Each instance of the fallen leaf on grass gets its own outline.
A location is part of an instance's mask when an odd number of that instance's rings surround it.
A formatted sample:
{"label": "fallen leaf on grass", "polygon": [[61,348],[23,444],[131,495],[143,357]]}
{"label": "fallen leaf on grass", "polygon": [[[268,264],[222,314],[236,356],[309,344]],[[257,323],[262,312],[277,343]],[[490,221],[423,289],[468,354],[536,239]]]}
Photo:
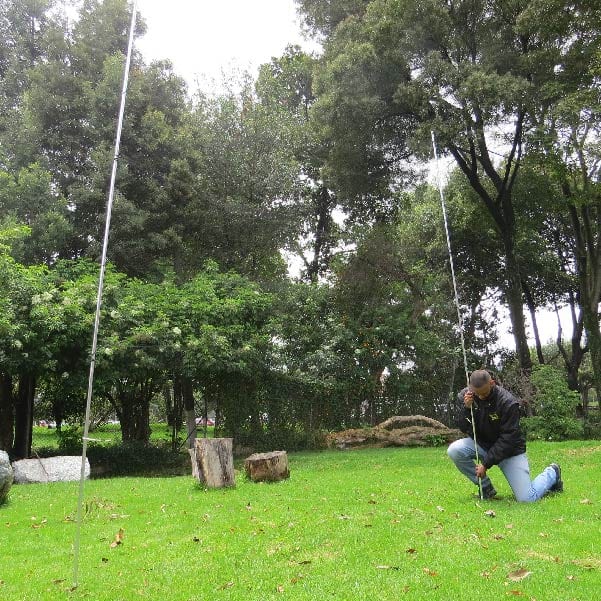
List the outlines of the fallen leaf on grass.
{"label": "fallen leaf on grass", "polygon": [[120,528],[116,535],[114,540],[110,545],[111,548],[115,548],[123,543],[124,536],[124,532],[123,528]]}
{"label": "fallen leaf on grass", "polygon": [[506,524],[505,528],[506,527],[508,529],[513,529],[514,525],[513,527],[513,524]]}
{"label": "fallen leaf on grass", "polygon": [[481,575],[482,577],[487,579],[490,578],[491,574],[490,572],[486,571],[485,571],[481,573]]}
{"label": "fallen leaf on grass", "polygon": [[485,510],[485,515],[489,517],[496,517],[496,512],[493,510],[487,510],[486,512]]}
{"label": "fallen leaf on grass", "polygon": [[504,540],[504,536],[499,534],[496,534],[492,537],[496,540]]}
{"label": "fallen leaf on grass", "polygon": [[520,596],[524,596],[524,594],[522,591],[516,590],[511,590],[506,593],[507,595]]}
{"label": "fallen leaf on grass", "polygon": [[428,568],[423,568],[424,573],[432,577],[434,577],[438,576],[438,573]]}
{"label": "fallen leaf on grass", "polygon": [[278,585],[277,590],[278,593],[283,593],[284,591],[284,587],[282,585]]}
{"label": "fallen leaf on grass", "polygon": [[406,550],[406,553],[413,554],[417,552],[417,550],[413,548],[410,548]]}
{"label": "fallen leaf on grass", "polygon": [[62,583],[65,582],[65,579],[55,579],[54,581],[53,579],[53,584],[57,585]]}
{"label": "fallen leaf on grass", "polygon": [[234,586],[234,582],[230,581],[220,586],[219,589],[222,590],[228,589],[233,587]]}
{"label": "fallen leaf on grass", "polygon": [[398,570],[402,569],[398,566],[380,565],[376,566],[376,569],[385,570]]}
{"label": "fallen leaf on grass", "polygon": [[574,581],[576,579],[575,576],[571,575],[568,575],[567,578],[569,581]]}
{"label": "fallen leaf on grass", "polygon": [[508,574],[507,577],[510,580],[516,582],[520,581],[526,578],[531,575],[532,575],[532,572],[525,569],[522,569],[515,571]]}
{"label": "fallen leaf on grass", "polygon": [[592,505],[593,503],[590,499],[586,498],[580,501],[581,504]]}
{"label": "fallen leaf on grass", "polygon": [[443,512],[446,510],[443,507],[439,506],[435,507],[439,510],[437,511]]}

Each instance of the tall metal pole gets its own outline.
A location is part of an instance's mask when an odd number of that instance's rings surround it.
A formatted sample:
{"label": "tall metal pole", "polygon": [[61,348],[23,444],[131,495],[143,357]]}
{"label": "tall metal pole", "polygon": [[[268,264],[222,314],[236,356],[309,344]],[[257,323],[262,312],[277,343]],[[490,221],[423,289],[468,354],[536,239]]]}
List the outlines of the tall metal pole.
{"label": "tall metal pole", "polygon": [[106,211],[105,227],[100,267],[91,355],[84,426],[82,456],[77,513],[76,533],[74,547],[73,585],[78,586],[79,558],[83,501],[84,495],[86,461],[87,457],[87,444],[89,440],[89,430],[95,366],[98,335],[100,322],[100,315],[107,257],[108,244],[118,162],[123,122],[135,28],[137,15],[137,0],[133,2],[128,44],[124,69],[120,104],[115,142],[111,176]]}
{"label": "tall metal pole", "polygon": [[[438,155],[434,131],[431,133],[434,156],[436,165],[437,181],[442,209],[447,246],[453,285],[455,305],[456,307],[463,359],[466,381],[466,385],[469,386],[469,374],[464,334],[463,320],[460,307],[452,249],[449,230],[446,206],[440,174]],[[473,403],[470,409],[471,419],[474,443],[476,455],[476,462],[480,464],[473,409]],[[481,478],[478,478],[480,500],[483,499],[482,482]]]}

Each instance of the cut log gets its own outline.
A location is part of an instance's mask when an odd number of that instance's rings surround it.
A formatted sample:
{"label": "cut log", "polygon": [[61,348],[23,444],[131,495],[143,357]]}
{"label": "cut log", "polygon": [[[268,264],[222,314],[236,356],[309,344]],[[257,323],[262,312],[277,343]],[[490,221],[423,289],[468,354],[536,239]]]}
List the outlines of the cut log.
{"label": "cut log", "polygon": [[233,438],[204,438],[195,440],[194,448],[189,450],[191,456],[192,468],[192,475],[200,482],[211,488],[215,488],[230,487],[235,485],[235,480],[233,462]]}
{"label": "cut log", "polygon": [[245,470],[248,477],[254,482],[274,482],[289,478],[290,474],[288,464],[288,460],[286,451],[275,451],[267,453],[257,453],[250,456],[245,460]]}

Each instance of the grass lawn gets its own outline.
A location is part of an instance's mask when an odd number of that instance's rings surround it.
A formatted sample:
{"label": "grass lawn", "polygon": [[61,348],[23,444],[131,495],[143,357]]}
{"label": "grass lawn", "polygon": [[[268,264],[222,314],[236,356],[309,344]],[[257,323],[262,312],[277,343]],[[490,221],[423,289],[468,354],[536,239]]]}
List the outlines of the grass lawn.
{"label": "grass lawn", "polygon": [[[33,431],[33,451],[42,448],[57,448],[59,444],[59,436],[56,429],[34,426]],[[106,443],[114,443],[119,444],[121,441],[121,432],[119,424],[106,424],[97,428],[90,433],[90,437]],[[167,443],[171,441],[171,429],[166,423],[153,423],[151,426],[151,435],[150,439],[152,443],[163,442]],[[182,443],[186,436],[185,427],[178,433]],[[207,430],[207,435],[212,438],[214,428],[210,425]],[[198,432],[198,436],[202,436],[204,432],[204,427],[199,427]]]}
{"label": "grass lawn", "polygon": [[70,599],[117,600],[148,599],[167,601],[300,599],[305,600],[499,600],[513,597],[541,601],[590,601],[599,598],[601,575],[601,447],[600,441],[529,444],[529,457],[535,474],[554,459],[562,465],[566,491],[531,505],[515,503],[500,471],[495,467],[489,472],[502,500],[481,502],[471,496],[477,489],[463,479],[447,459],[444,448],[314,452],[290,454],[291,479],[277,484],[252,484],[239,473],[235,489],[206,491],[195,485],[190,477],[154,478],[120,478],[89,481],[86,485],[86,515],[83,525],[78,589],[71,590],[77,483],[13,486],[8,503],[0,508],[0,599],[10,601]]}

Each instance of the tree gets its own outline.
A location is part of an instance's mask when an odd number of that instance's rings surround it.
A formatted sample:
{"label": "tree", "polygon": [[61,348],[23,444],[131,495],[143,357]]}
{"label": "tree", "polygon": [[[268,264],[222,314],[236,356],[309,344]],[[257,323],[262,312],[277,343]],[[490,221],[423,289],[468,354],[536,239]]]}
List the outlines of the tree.
{"label": "tree", "polygon": [[[382,194],[399,179],[399,171],[410,150],[424,156],[429,154],[430,130],[436,131],[438,142],[454,159],[481,201],[481,210],[490,213],[504,254],[504,293],[509,309],[520,363],[527,371],[531,365],[524,323],[520,266],[516,252],[516,213],[513,194],[522,159],[525,132],[535,124],[541,106],[547,106],[591,76],[578,68],[589,59],[597,43],[598,31],[595,26],[598,9],[589,2],[564,2],[560,0],[486,3],[470,1],[419,0],[321,3],[305,0],[300,3],[307,16],[307,24],[326,37],[326,48],[318,89],[317,109],[337,140],[328,157],[332,172],[345,179],[357,195]],[[497,144],[506,150],[502,162],[497,161],[490,141],[499,130],[503,132]]]}
{"label": "tree", "polygon": [[326,143],[321,136],[311,117],[311,109],[316,99],[313,82],[313,75],[318,59],[303,53],[298,46],[289,46],[283,55],[262,66],[256,84],[257,93],[261,102],[270,113],[283,115],[288,125],[286,134],[292,142],[292,150],[298,162],[299,192],[296,201],[297,219],[303,223],[297,240],[290,243],[290,250],[303,260],[304,266],[304,278],[313,284],[329,273],[335,249],[340,241],[341,232],[334,217],[335,210],[341,210],[340,201],[335,191],[328,187],[322,176]]}

